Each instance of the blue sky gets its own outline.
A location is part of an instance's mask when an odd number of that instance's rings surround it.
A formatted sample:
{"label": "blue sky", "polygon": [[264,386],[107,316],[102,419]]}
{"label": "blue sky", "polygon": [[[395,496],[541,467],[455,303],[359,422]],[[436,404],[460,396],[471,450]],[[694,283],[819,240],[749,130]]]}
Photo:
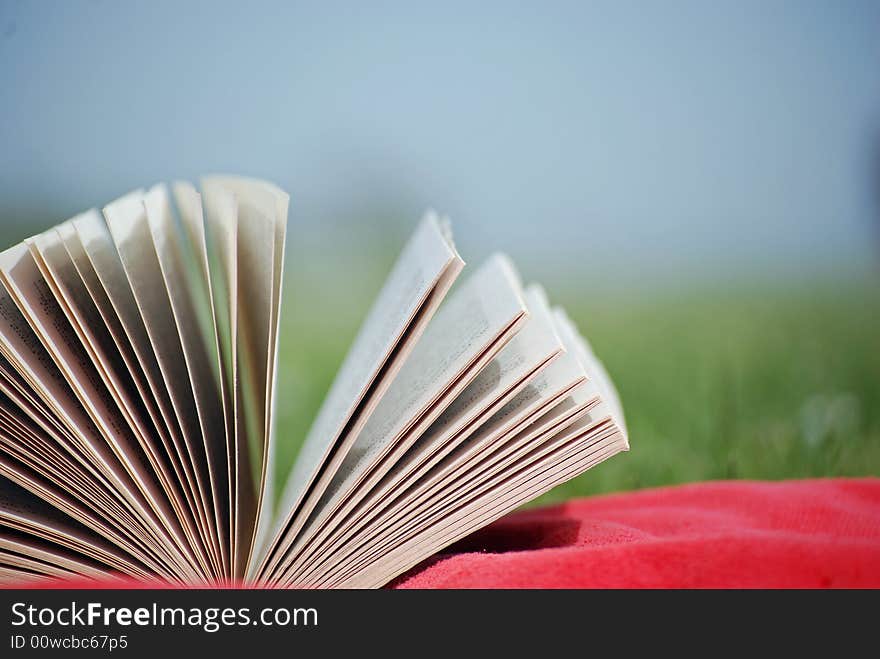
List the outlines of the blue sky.
{"label": "blue sky", "polygon": [[612,276],[651,277],[680,272],[697,278],[759,272],[804,275],[870,267],[880,248],[880,223],[871,195],[870,162],[880,150],[880,9],[879,2],[565,2],[498,3],[28,2],[0,0],[0,222],[46,224],[145,184],[220,170],[270,177],[292,193],[292,228],[305,243],[350,231],[383,231],[377,217],[409,223],[428,205],[451,214],[461,245],[477,256],[497,246],[542,270],[600,269]]}

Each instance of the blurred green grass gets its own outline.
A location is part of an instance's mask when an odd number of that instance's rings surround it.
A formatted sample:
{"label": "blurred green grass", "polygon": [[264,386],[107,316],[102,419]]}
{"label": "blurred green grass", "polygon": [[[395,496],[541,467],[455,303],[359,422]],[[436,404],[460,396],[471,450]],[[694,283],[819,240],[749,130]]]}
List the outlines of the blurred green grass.
{"label": "blurred green grass", "polygon": [[[773,479],[880,474],[880,284],[874,281],[848,285],[814,282],[794,287],[768,285],[673,293],[607,295],[601,298],[583,298],[571,291],[553,299],[565,306],[605,363],[622,396],[632,449],[544,495],[539,501],[545,503],[583,495],[713,479]],[[279,380],[278,429],[283,448],[279,462],[281,472],[288,467],[378,285],[368,276],[345,296],[321,301],[326,313],[303,313],[315,298],[308,286],[289,285],[286,298],[301,296],[299,303],[287,304],[283,317]]]}

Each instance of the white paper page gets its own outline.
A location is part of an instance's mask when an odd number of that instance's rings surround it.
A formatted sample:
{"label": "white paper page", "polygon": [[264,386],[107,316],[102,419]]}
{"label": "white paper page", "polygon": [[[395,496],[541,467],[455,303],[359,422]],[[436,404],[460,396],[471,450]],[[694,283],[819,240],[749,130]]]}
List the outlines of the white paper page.
{"label": "white paper page", "polygon": [[[201,335],[205,337],[211,356],[209,360],[211,372],[219,398],[218,402],[221,413],[217,420],[222,426],[221,438],[224,446],[226,497],[225,511],[228,542],[233,545],[236,520],[235,510],[238,504],[235,468],[234,435],[234,408],[232,400],[233,382],[224,357],[224,350],[229,350],[229,345],[222,345],[218,313],[229,313],[228,308],[219,306],[216,298],[220,292],[215,291],[214,278],[221,277],[215,262],[213,279],[207,240],[206,222],[201,195],[190,182],[179,181],[172,184],[173,194],[187,242],[185,250],[190,274],[186,279],[189,284]],[[225,557],[230,569],[233,559],[231,555]]]}
{"label": "white paper page", "polygon": [[564,350],[542,298],[527,293],[526,300],[531,315],[526,325],[497,356],[476,379],[437,420],[420,439],[417,447],[406,454],[389,474],[394,484],[413,481],[490,419],[546,368],[551,366]]}
{"label": "white paper page", "polygon": [[[419,545],[418,553],[411,553],[393,569],[396,576],[422,560],[419,556],[427,552],[434,553],[437,545],[447,546],[552,489],[558,485],[574,478],[624,450],[626,445],[619,430],[615,428],[602,430],[600,438],[587,442],[588,448],[576,447],[567,450],[544,467],[525,472],[493,496],[470,506],[468,517],[454,525],[449,525],[443,536],[431,537],[426,535]],[[379,577],[379,581],[384,581],[392,577],[385,575]]]}
{"label": "white paper page", "polygon": [[418,450],[410,452],[401,462],[401,469],[409,469],[411,465],[437,461],[440,451],[444,454],[453,448],[449,442],[454,440],[456,446],[488,421],[546,369],[551,367],[564,352],[564,346],[557,333],[543,294],[538,289],[530,288],[525,295],[530,315],[529,321],[516,337],[506,346],[466,392],[450,406],[419,442]]}
{"label": "white paper page", "polygon": [[181,429],[185,455],[181,457],[190,463],[195,482],[197,515],[205,543],[205,556],[212,561],[211,572],[217,574],[216,530],[209,464],[190,375],[168,291],[163,279],[160,261],[153,239],[143,191],[136,191],[111,202],[102,210],[117,251],[157,362],[177,420]]}
{"label": "white paper page", "polygon": [[450,525],[444,535],[431,538],[412,548],[392,564],[390,556],[382,559],[354,577],[332,583],[333,587],[352,588],[378,588],[417,564],[443,547],[451,544],[519,507],[524,503],[534,499],[561,484],[581,474],[622,451],[623,443],[618,433],[617,438],[609,438],[608,443],[603,444],[582,455],[571,456],[554,469],[544,471],[538,476],[512,487],[504,497],[496,499],[491,506],[485,506],[479,501],[469,507],[465,523],[458,522],[458,526]]}
{"label": "white paper page", "polygon": [[265,455],[265,381],[267,369],[266,356],[270,320],[272,287],[272,260],[265,255],[273,253],[274,228],[272,219],[261,214],[245,194],[231,189],[222,179],[210,178],[202,182],[207,195],[213,195],[215,188],[221,188],[234,196],[237,220],[234,253],[235,263],[226,263],[227,285],[236,302],[230,309],[230,346],[234,376],[232,384],[236,438],[235,473],[238,501],[235,513],[235,575],[242,576],[249,560],[257,521]]}
{"label": "white paper page", "polygon": [[526,443],[562,423],[570,422],[598,401],[596,389],[587,382],[583,368],[573,355],[568,352],[555,360],[541,372],[517,395],[433,468],[418,479],[409,488],[398,487],[379,500],[372,500],[355,522],[329,545],[324,544],[319,551],[320,561],[312,563],[299,577],[307,580],[310,574],[319,573],[322,565],[332,564],[335,552],[346,553],[342,545],[349,547],[362,539],[355,533],[366,526],[371,534],[406,517],[408,511],[417,507],[427,500],[440,496],[460,477],[477,469],[499,468],[499,457],[489,461],[490,456],[500,453],[506,447]]}
{"label": "white paper page", "polygon": [[161,547],[150,541],[138,521],[106,499],[106,491],[91,489],[89,483],[79,484],[75,474],[69,477],[57,477],[54,469],[31,466],[26,454],[4,441],[5,455],[0,455],[0,472],[8,479],[25,488],[118,546],[144,565],[150,566],[153,571],[166,576],[183,575],[187,578],[198,578],[198,573],[185,563],[177,560],[177,554],[168,554],[165,547]]}
{"label": "white paper page", "polygon": [[51,482],[63,486],[64,493],[68,498],[89,501],[90,507],[102,516],[110,521],[112,528],[109,532],[113,534],[114,538],[119,537],[120,525],[130,521],[125,511],[120,511],[107,497],[105,492],[95,488],[95,483],[82,477],[81,473],[64,464],[63,459],[59,461],[59,454],[51,452],[51,447],[37,442],[29,442],[27,435],[22,433],[20,427],[10,423],[4,412],[2,423],[3,431],[0,445],[5,450],[9,459],[18,461]]}
{"label": "white paper page", "polygon": [[113,568],[131,574],[146,575],[142,568],[134,563],[114,546],[108,543],[87,528],[9,480],[0,476],[0,525],[37,535],[61,546],[89,556]]}
{"label": "white paper page", "polygon": [[0,443],[10,456],[19,460],[59,483],[63,483],[70,493],[79,492],[81,498],[88,500],[93,506],[114,515],[114,519],[127,519],[128,513],[107,495],[107,488],[112,487],[98,476],[90,463],[63,438],[49,428],[33,421],[28,415],[30,407],[18,408],[12,400],[17,400],[15,391],[10,391],[4,382],[0,386],[3,393],[8,393],[9,397],[0,396]]}
{"label": "white paper page", "polygon": [[[97,212],[91,211],[74,217],[71,221],[76,231],[76,237],[89,262],[81,266],[80,271],[95,301],[101,307],[102,316],[114,332],[119,349],[129,356],[127,361],[134,374],[139,367],[152,396],[143,395],[144,401],[153,400],[161,417],[160,435],[167,450],[184,476],[185,492],[193,514],[199,516],[200,506],[192,462],[183,438],[183,433],[136,300],[109,230],[102,217]],[[97,282],[92,279],[90,269],[94,272]],[[117,331],[122,327],[122,335]],[[160,421],[154,416],[154,422]]]}
{"label": "white paper page", "polygon": [[[522,393],[494,418],[485,424],[476,435],[469,438],[439,465],[437,477],[444,473],[450,478],[466,469],[470,477],[477,472],[478,464],[470,461],[469,456],[479,457],[479,469],[507,467],[517,455],[516,450],[529,444],[536,436],[561,423],[571,422],[582,414],[593,409],[600,401],[600,393],[595,382],[587,379],[584,363],[576,356],[579,347],[574,336],[561,323],[554,311],[553,316],[554,326],[562,340],[566,353],[531,382],[527,390]],[[513,416],[517,426],[500,428],[506,416]],[[552,402],[554,409],[539,408],[537,403],[542,400]],[[479,451],[480,444],[492,444],[491,451]],[[510,439],[506,441],[498,441],[499,431]],[[559,396],[568,396],[564,403],[556,405]],[[525,427],[521,424],[525,416],[529,425]],[[534,419],[535,412],[541,416]],[[454,466],[455,471],[447,471]]]}
{"label": "white paper page", "polygon": [[619,396],[613,383],[604,366],[598,359],[581,333],[562,308],[554,308],[554,314],[561,331],[566,333],[567,339],[576,347],[575,354],[580,359],[588,373],[596,382],[603,400],[608,404],[616,423],[625,436],[627,434],[623,411]]}
{"label": "white paper page", "polygon": [[20,533],[13,530],[4,528],[0,524],[0,552],[5,552],[7,556],[22,557],[50,566],[55,569],[55,574],[62,578],[68,578],[74,576],[113,579],[111,568],[95,560],[91,557],[44,540],[36,536]]}
{"label": "white paper page", "polygon": [[[0,475],[28,490],[38,497],[49,502],[60,510],[117,544],[156,574],[175,581],[182,575],[186,578],[197,578],[197,572],[187,569],[186,565],[167,562],[160,550],[148,542],[137,524],[131,521],[128,527],[117,529],[109,528],[115,520],[126,520],[126,515],[113,511],[103,519],[94,514],[64,489],[65,483],[54,482],[44,474],[35,472],[7,456],[0,454]],[[96,513],[102,513],[100,506],[96,506]]]}
{"label": "white paper page", "polygon": [[[129,511],[145,522],[149,519],[148,505],[115,454],[105,442],[90,441],[90,437],[99,437],[100,433],[78,402],[66,381],[9,295],[4,290],[0,290],[0,349],[8,361],[15,366],[48,408],[63,421],[70,436],[106,478],[113,483],[114,490]],[[151,542],[156,542],[155,527],[150,525],[142,527],[151,537]],[[160,545],[155,546],[161,553]]]}
{"label": "white paper page", "polygon": [[[158,438],[167,456],[174,456],[175,452],[165,420],[147,374],[149,368],[145,360],[141,360],[114,304],[104,287],[81,240],[76,226],[78,222],[105,225],[97,211],[93,210],[57,226],[55,230],[60,238],[93,305],[98,314],[93,320],[91,316],[83,318],[83,324],[104,332],[112,340],[113,346],[106,345],[103,339],[92,339],[100,345],[100,351],[107,354],[113,353],[113,347],[122,363],[118,368],[131,379],[119,387],[126,390],[132,384],[137,392],[132,394],[132,405],[142,405],[148,417],[148,421],[142,419],[138,422],[145,427],[144,432]],[[190,491],[185,487],[187,479],[180,470],[177,460],[171,460],[179,481],[184,487],[184,494],[189,497]],[[111,238],[106,232],[106,248],[113,248]],[[116,287],[120,290],[128,285],[124,278]],[[131,308],[137,313],[135,302],[131,298]],[[115,363],[116,359],[103,357],[110,363]],[[144,345],[148,342],[144,331]],[[157,379],[161,377],[156,366]],[[118,263],[120,273],[122,273],[121,263]]]}
{"label": "white paper page", "polygon": [[[344,508],[345,518],[337,521],[346,526],[397,487],[404,487],[418,478],[515,396],[534,377],[564,351],[562,343],[555,331],[546,300],[535,290],[526,296],[526,305],[531,315],[525,325],[436,420],[408,451],[396,457],[394,462],[367,496],[358,498],[355,505]],[[300,569],[318,546],[317,542],[294,562],[288,573]],[[327,535],[327,530],[318,540]]]}
{"label": "white paper page", "polygon": [[[517,488],[546,472],[564,474],[566,465],[580,458],[600,452],[614,442],[619,435],[609,423],[607,409],[597,410],[533,452],[517,471],[501,473],[487,482],[479,483],[477,488],[461,492],[448,504],[456,507],[453,512],[434,517],[437,522],[423,521],[419,531],[410,531],[408,541],[403,538],[393,541],[393,547],[376,561],[363,562],[364,568],[358,576],[342,582],[351,587],[375,587],[419,562],[438,549],[471,532],[527,500],[517,493]],[[502,510],[493,507],[491,502],[500,499],[508,502]],[[554,485],[563,481],[556,478]]]}
{"label": "white paper page", "polygon": [[[155,459],[154,468],[160,469],[148,438],[153,434],[153,428],[144,411],[144,407],[127,366],[116,348],[115,343],[65,247],[60,232],[53,229],[26,241],[36,262],[59,302],[72,327],[95,365],[114,401],[137,436],[145,453]],[[62,226],[73,232],[72,225],[66,224]]]}
{"label": "white paper page", "polygon": [[[241,177],[215,176],[205,180],[230,190],[237,197],[239,218],[237,251],[240,300],[238,307],[238,361],[242,369],[241,381],[250,382],[245,390],[253,395],[244,412],[252,420],[244,425],[249,428],[249,447],[254,478],[257,485],[257,517],[248,549],[253,545],[258,559],[262,559],[261,549],[272,529],[276,485],[273,481],[276,449],[273,423],[282,278],[289,196],[271,183]],[[258,561],[250,560],[251,568]]]}
{"label": "white paper page", "polygon": [[247,554],[245,546],[252,535],[257,503],[256,484],[250,458],[241,391],[238,352],[238,316],[239,294],[238,255],[239,208],[237,196],[230,190],[215,180],[206,179],[201,182],[205,235],[215,328],[220,356],[220,370],[224,403],[230,482],[233,495],[230,508],[232,527],[232,564],[234,573],[239,574],[246,568]]}
{"label": "white paper page", "polygon": [[[16,407],[16,412],[35,423],[52,436],[58,446],[62,446],[73,454],[79,444],[64,422],[59,419],[52,409],[45,405],[26,380],[11,364],[6,357],[5,347],[0,341],[0,389]],[[89,470],[93,469],[93,465],[84,458],[78,458]],[[75,454],[79,456],[83,453],[79,451]]]}
{"label": "white paper page", "polygon": [[[201,195],[191,183],[177,180],[172,186],[172,193],[186,239],[185,252],[189,274],[186,278],[191,290],[190,296],[195,306],[195,310],[200,328],[199,333],[208,338],[209,346],[215,356],[209,361],[218,391],[222,391],[225,383],[222,379],[220,370],[222,358],[218,341],[214,304],[214,292],[212,287],[206,235],[205,221]],[[224,415],[228,412],[224,409]]]}
{"label": "white paper page", "polygon": [[64,315],[26,245],[22,244],[0,253],[0,277],[46,348],[107,442],[143,496],[150,510],[144,509],[144,519],[159,541],[173,543],[182,553],[188,553],[188,548],[171,506],[163,491],[157,486],[155,475],[132,432]]}
{"label": "white paper page", "polygon": [[460,381],[466,371],[492,348],[501,349],[498,340],[503,337],[513,338],[515,332],[527,318],[527,311],[517,278],[506,258],[496,255],[474,273],[438,312],[368,421],[330,485],[327,494],[349,493],[360,477],[401,438],[404,433],[418,425],[431,407],[428,422],[434,420],[453,399],[437,410],[436,402],[446,393],[459,393],[471,380]]}
{"label": "white paper page", "polygon": [[[594,412],[600,401],[594,386],[589,383],[578,387],[563,402],[511,437],[486,451],[475,453],[473,461],[464,462],[459,468],[449,474],[448,480],[442,483],[442,489],[432,493],[433,497],[458,486],[464,480],[472,480],[488,474],[496,474],[509,467],[513,466],[535,446],[539,445],[578,421],[586,414]],[[455,456],[450,456],[450,464],[455,464]],[[443,467],[442,462],[438,469]]]}
{"label": "white paper page", "polygon": [[[0,433],[0,441],[10,456],[22,461],[63,485],[70,492],[78,491],[96,509],[100,509],[107,519],[116,525],[120,522],[136,527],[130,508],[121,506],[124,498],[119,489],[104,476],[81,445],[70,439],[67,432],[61,425],[48,422],[50,411],[41,405],[34,405],[29,398],[22,395],[17,386],[11,386],[7,376],[5,360],[0,358],[4,377],[0,379],[0,400],[0,421],[6,433]],[[122,530],[129,531],[129,527],[123,526]]]}
{"label": "white paper page", "polygon": [[377,464],[392,451],[401,456],[479,373],[482,367],[491,360],[515,334],[526,320],[527,313],[517,276],[506,258],[497,254],[473,273],[438,312],[370,418],[332,480],[309,522],[294,547],[301,546],[327,517],[337,511],[344,499],[348,497],[347,510],[353,505],[352,498],[358,499],[366,494],[365,490],[388,469],[377,473]]}
{"label": "white paper page", "polygon": [[[388,538],[398,537],[403,530],[413,528],[413,523],[424,519],[427,511],[432,510],[448,501],[458,502],[458,495],[452,494],[469,482],[483,482],[495,477],[503,478],[517,468],[516,460],[506,460],[503,465],[487,469],[487,464],[481,464],[479,469],[464,472],[460,478],[451,481],[439,480],[439,487],[422,497],[417,497],[397,513],[391,511],[370,523],[366,533],[352,538],[345,547],[337,550],[334,556],[325,561],[326,566],[323,570],[313,569],[302,576],[304,584],[313,583],[319,578],[322,571],[334,574],[353,562],[363,561],[363,555],[378,553],[383,546],[393,550],[395,543]],[[508,457],[515,449],[520,457],[534,451],[536,446],[548,446],[550,441],[567,441],[583,432],[584,426],[595,427],[598,421],[586,422],[582,420],[587,412],[596,413],[596,396],[585,383],[570,396],[575,399],[570,406],[574,413],[550,411],[531,427],[521,432],[506,446],[500,447],[495,458]],[[433,480],[430,472],[416,483],[427,483]],[[442,470],[445,464],[441,462],[432,472]],[[600,410],[599,415],[607,420],[607,413]]]}
{"label": "white paper page", "polygon": [[[78,576],[79,572],[60,566],[58,557],[44,552],[35,551],[30,547],[31,551],[26,554],[12,551],[4,537],[0,533],[0,562],[4,567],[20,571],[24,574],[40,573],[55,579],[69,579]],[[90,576],[97,576],[94,571]]]}
{"label": "white paper page", "polygon": [[28,584],[39,584],[51,580],[52,577],[42,574],[31,572],[24,572],[8,565],[0,558],[0,585],[7,585],[10,587],[24,586]]}
{"label": "white paper page", "polygon": [[221,393],[213,373],[218,367],[216,360],[216,344],[213,335],[203,334],[203,326],[198,317],[191,276],[186,267],[181,235],[174,223],[167,189],[161,184],[148,191],[144,199],[146,215],[162,278],[167,292],[191,384],[208,467],[208,477],[211,490],[209,500],[213,529],[211,539],[215,560],[215,568],[219,574],[228,574],[230,559],[226,551],[230,542],[227,456],[225,430]]}
{"label": "white paper page", "polygon": [[[563,401],[553,406],[558,397],[549,400],[550,411],[544,412],[547,405],[539,405],[521,421],[484,433],[485,425],[412,486],[393,490],[379,501],[375,502],[342,533],[337,533],[315,553],[320,558],[308,564],[307,569],[297,576],[297,583],[309,583],[359,547],[370,544],[369,538],[386,533],[391,526],[397,527],[408,521],[410,511],[416,511],[434,499],[442,496],[462,478],[470,478],[472,473],[504,468],[499,459],[501,448],[534,441],[541,435],[555,432],[588,411],[590,403],[575,403],[571,395]],[[578,390],[585,387],[586,383],[574,388]]]}
{"label": "white paper page", "polygon": [[71,237],[76,233],[69,222],[26,241],[46,281],[51,287],[69,321],[134,435],[157,477],[173,509],[175,517],[182,522],[190,551],[199,551],[198,532],[168,454],[160,441],[132,376],[78,271],[63,241],[62,232]]}
{"label": "white paper page", "polygon": [[168,437],[165,425],[143,372],[124,330],[79,240],[73,221],[68,221],[34,239],[33,244],[43,257],[45,267],[51,274],[66,304],[65,309],[80,337],[104,376],[106,385],[113,393],[168,494],[178,518],[182,522],[190,547],[195,551],[201,544],[196,539],[198,529],[192,512],[194,507],[187,484],[187,478],[175,456],[175,450]]}
{"label": "white paper page", "polygon": [[[303,524],[309,511],[298,510],[308,493],[315,503],[344,455],[414,345],[420,337],[437,306],[464,265],[436,216],[430,213],[421,223],[403,250],[364,322],[307,436],[281,498],[279,525],[275,537],[287,529],[296,514]],[[328,475],[320,472],[329,458]]]}
{"label": "white paper page", "polygon": [[615,431],[606,414],[598,423],[588,417],[582,417],[570,427],[553,435],[549,440],[540,439],[527,454],[505,469],[485,471],[477,475],[468,474],[444,490],[442,495],[424,500],[406,513],[405,518],[395,521],[394,525],[385,530],[367,546],[373,556],[380,555],[383,549],[392,550],[407,539],[425,533],[429,528],[435,533],[434,524],[438,524],[468,501],[480,497],[490,500],[497,496],[504,496],[517,475],[536,468],[549,469],[572,451],[583,451],[600,442]]}

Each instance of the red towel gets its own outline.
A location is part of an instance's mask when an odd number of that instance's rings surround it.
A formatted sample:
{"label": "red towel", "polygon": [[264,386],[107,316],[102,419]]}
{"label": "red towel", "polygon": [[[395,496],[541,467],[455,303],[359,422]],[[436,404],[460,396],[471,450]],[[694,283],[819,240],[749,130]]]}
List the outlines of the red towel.
{"label": "red towel", "polygon": [[[740,481],[705,483],[574,500],[555,506],[521,511],[507,516],[419,566],[396,581],[397,588],[625,588],[880,587],[880,478],[864,479],[825,479],[771,483]],[[131,581],[97,583],[87,581],[45,584],[41,587],[144,587]]]}
{"label": "red towel", "polygon": [[396,581],[397,588],[756,588],[880,587],[880,478],[864,479],[825,479],[771,483],[739,481],[706,483],[573,500],[561,505],[527,510],[508,515],[429,560]]}

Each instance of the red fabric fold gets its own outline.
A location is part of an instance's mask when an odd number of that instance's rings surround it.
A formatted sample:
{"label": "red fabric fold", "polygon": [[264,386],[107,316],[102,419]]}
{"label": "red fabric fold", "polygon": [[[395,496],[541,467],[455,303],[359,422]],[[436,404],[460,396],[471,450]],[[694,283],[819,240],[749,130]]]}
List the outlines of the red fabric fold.
{"label": "red fabric fold", "polygon": [[826,479],[780,482],[713,482],[573,500],[560,505],[517,512],[502,518],[396,580],[399,588],[772,588],[880,587],[880,478],[862,479]]}

